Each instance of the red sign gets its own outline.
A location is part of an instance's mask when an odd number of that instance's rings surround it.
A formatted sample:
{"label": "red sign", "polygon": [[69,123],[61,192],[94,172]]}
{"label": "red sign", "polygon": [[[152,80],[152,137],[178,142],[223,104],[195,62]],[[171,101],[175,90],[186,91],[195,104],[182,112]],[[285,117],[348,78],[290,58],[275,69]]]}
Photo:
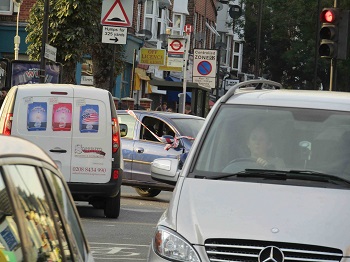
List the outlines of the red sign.
{"label": "red sign", "polygon": [[181,49],[181,47],[183,47],[182,43],[178,40],[175,40],[170,43],[171,48],[175,51],[177,51]]}
{"label": "red sign", "polygon": [[193,32],[193,26],[190,24],[186,24],[184,27],[184,31],[188,34],[189,34]]}

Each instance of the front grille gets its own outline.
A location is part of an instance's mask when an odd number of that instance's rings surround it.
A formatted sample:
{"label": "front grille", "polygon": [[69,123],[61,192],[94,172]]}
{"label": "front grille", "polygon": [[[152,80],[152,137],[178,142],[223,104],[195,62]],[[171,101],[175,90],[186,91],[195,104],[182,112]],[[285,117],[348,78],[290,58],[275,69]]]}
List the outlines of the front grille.
{"label": "front grille", "polygon": [[205,247],[208,257],[211,262],[258,262],[260,252],[266,247],[270,246],[274,246],[280,249],[284,255],[284,262],[327,262],[340,261],[342,257],[342,251],[339,249],[321,246],[290,243],[266,241],[249,240],[239,239],[209,239],[205,241]]}

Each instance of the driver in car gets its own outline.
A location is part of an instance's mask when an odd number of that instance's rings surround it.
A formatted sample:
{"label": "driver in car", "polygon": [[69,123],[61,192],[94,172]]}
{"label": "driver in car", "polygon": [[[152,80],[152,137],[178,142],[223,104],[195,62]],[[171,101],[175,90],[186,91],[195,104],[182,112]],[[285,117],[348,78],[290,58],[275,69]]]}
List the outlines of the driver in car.
{"label": "driver in car", "polygon": [[256,160],[256,163],[265,168],[270,169],[283,169],[285,166],[284,161],[280,158],[272,156],[270,154],[272,148],[272,144],[269,137],[268,133],[265,128],[261,126],[256,126],[252,131],[249,136],[248,140],[247,145],[250,151],[251,157]]}

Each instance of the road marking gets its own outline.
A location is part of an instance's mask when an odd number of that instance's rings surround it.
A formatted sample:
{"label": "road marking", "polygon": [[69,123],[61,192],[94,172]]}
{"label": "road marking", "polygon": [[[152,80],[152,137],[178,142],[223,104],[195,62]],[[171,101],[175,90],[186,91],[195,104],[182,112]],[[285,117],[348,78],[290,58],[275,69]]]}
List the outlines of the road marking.
{"label": "road marking", "polygon": [[146,257],[143,256],[148,253],[149,245],[126,244],[106,243],[90,242],[91,252],[96,262],[98,260],[102,261],[109,260],[121,260],[142,261],[146,261]]}

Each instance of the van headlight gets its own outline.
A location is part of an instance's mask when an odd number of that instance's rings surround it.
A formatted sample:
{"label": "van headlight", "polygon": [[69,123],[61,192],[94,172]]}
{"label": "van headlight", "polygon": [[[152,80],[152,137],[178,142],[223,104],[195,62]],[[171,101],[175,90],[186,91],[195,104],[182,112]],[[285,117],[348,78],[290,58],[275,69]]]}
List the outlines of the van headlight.
{"label": "van headlight", "polygon": [[153,248],[156,253],[160,256],[169,259],[173,261],[194,262],[200,262],[199,256],[195,250],[190,243],[188,243],[185,239],[175,232],[165,227],[157,227],[153,242]]}

